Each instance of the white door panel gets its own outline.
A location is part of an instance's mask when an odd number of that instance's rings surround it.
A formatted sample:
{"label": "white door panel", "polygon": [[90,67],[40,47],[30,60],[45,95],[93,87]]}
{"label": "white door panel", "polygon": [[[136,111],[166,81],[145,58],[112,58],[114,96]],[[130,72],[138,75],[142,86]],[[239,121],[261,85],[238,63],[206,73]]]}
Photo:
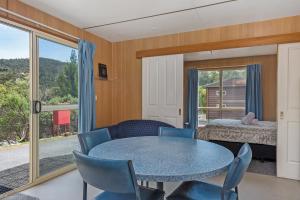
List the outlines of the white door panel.
{"label": "white door panel", "polygon": [[279,45],[278,58],[278,115],[279,117],[278,122],[277,157],[277,175],[280,177],[295,179],[300,181],[300,43],[296,43],[294,44],[287,44]]}
{"label": "white door panel", "polygon": [[152,119],[162,121],[173,125],[177,127],[183,127],[183,121],[182,113],[183,101],[183,55],[172,55],[168,56],[164,56],[143,58],[143,68],[142,72],[143,92],[142,90],[143,98],[143,119]]}

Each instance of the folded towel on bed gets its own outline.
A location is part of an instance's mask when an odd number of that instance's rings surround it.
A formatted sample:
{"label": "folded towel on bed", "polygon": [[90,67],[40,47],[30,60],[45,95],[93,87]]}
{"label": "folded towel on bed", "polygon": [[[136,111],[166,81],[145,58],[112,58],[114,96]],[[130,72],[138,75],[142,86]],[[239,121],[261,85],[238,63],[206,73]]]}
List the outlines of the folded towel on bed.
{"label": "folded towel on bed", "polygon": [[246,116],[242,118],[241,123],[245,125],[256,125],[258,122],[259,121],[255,118],[255,114],[253,112],[249,112]]}

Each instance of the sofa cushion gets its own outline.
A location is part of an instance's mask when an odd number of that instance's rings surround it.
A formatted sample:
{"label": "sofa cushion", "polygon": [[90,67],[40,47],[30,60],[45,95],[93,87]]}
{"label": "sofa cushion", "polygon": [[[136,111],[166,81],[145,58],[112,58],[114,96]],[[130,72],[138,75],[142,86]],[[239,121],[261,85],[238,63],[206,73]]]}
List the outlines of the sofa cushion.
{"label": "sofa cushion", "polygon": [[167,127],[174,127],[171,125],[163,122],[151,120],[130,120],[126,121],[123,121],[116,125],[108,127],[109,130],[111,135],[112,139],[125,138],[129,137],[148,136],[158,136],[158,130],[160,126]]}

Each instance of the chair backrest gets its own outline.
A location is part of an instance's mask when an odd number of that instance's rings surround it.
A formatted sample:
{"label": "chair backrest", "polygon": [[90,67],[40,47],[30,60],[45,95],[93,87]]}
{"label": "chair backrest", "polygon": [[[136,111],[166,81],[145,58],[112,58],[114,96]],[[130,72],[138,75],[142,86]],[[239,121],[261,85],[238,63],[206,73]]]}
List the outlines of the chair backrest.
{"label": "chair backrest", "polygon": [[110,192],[117,193],[135,194],[137,197],[137,199],[140,199],[140,193],[139,189],[132,164],[132,162],[127,160],[109,160],[99,159],[85,155],[77,151],[73,151],[73,153],[77,167],[83,179],[83,181],[99,189]]}
{"label": "chair backrest", "polygon": [[164,136],[177,137],[190,138],[194,139],[195,135],[195,131],[194,129],[180,128],[161,127],[159,127],[159,136]]}
{"label": "chair backrest", "polygon": [[252,151],[250,146],[248,145],[250,144],[244,144],[239,151],[238,155],[237,156],[229,168],[227,175],[224,182],[223,189],[223,190],[227,191],[232,189],[236,187],[239,184],[248,168],[250,163],[252,159]]}
{"label": "chair backrest", "polygon": [[91,149],[97,145],[111,140],[111,137],[109,132],[107,128],[102,128],[104,129],[99,129],[85,133],[82,133],[78,134],[78,138],[80,143],[81,149],[84,154],[88,154]]}
{"label": "chair backrest", "polygon": [[163,122],[152,120],[127,120],[129,121],[125,121],[118,124],[118,133],[117,137],[120,138],[134,137],[145,136],[158,136],[158,128],[162,126],[165,127],[174,127],[171,125]]}

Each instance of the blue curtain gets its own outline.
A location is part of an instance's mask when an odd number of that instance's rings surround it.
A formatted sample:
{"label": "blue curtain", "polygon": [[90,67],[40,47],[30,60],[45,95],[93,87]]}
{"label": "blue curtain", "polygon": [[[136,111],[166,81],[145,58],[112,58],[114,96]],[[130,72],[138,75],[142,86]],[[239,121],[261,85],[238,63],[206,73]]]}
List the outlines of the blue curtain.
{"label": "blue curtain", "polygon": [[95,109],[95,105],[94,82],[94,66],[93,62],[95,50],[95,45],[87,41],[80,40],[79,45],[79,51],[78,55],[79,65],[79,118],[79,133],[85,133],[94,129],[95,129],[96,120]]}
{"label": "blue curtain", "polygon": [[247,65],[247,72],[246,91],[246,114],[249,112],[253,112],[258,120],[262,120],[263,118],[263,104],[262,95],[261,76],[261,65],[259,64],[255,64],[251,65]]}
{"label": "blue curtain", "polygon": [[193,129],[197,129],[198,119],[198,106],[197,102],[198,80],[198,70],[196,69],[189,69],[188,74],[188,97],[187,120],[186,127],[189,128]]}

